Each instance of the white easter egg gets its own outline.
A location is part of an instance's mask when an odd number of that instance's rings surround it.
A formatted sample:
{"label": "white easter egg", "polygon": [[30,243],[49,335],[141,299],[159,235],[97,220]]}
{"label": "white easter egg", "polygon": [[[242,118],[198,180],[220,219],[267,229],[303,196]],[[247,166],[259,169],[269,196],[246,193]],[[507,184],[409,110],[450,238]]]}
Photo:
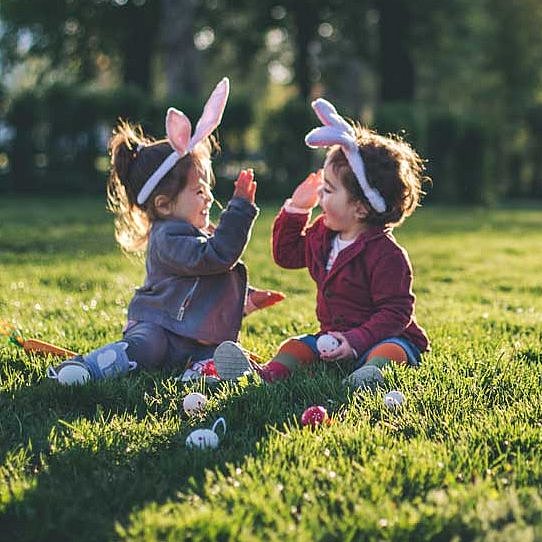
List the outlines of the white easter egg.
{"label": "white easter egg", "polygon": [[400,407],[404,403],[406,399],[403,393],[397,390],[393,390],[385,394],[384,401],[385,405],[390,409],[394,409]]}
{"label": "white easter egg", "polygon": [[90,375],[89,371],[85,368],[81,366],[73,364],[74,365],[67,365],[63,367],[58,371],[57,380],[60,384],[67,385],[81,385],[85,383],[90,379]]}
{"label": "white easter egg", "polygon": [[328,334],[324,334],[317,339],[316,344],[318,350],[320,354],[328,353],[336,349],[339,345],[338,339],[333,336]]}
{"label": "white easter egg", "polygon": [[192,392],[185,396],[183,400],[183,408],[185,412],[189,415],[193,415],[202,411],[205,409],[207,403],[207,399],[205,395],[196,392]]}
{"label": "white easter egg", "polygon": [[219,438],[217,434],[213,431],[209,429],[198,429],[191,432],[188,436],[186,440],[186,446],[190,448],[206,449],[209,448],[214,449],[218,447],[219,442]]}

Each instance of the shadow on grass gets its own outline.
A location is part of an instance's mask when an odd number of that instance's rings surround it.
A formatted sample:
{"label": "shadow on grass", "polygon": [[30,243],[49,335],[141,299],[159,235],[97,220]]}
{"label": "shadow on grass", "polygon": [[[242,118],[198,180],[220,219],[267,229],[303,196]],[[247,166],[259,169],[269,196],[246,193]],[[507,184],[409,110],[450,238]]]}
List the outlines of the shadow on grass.
{"label": "shadow on grass", "polygon": [[[281,427],[311,404],[325,404],[330,411],[346,399],[337,377],[330,378],[328,373],[311,378],[301,374],[284,383],[268,386],[260,382],[223,385],[208,391],[211,407],[200,420],[179,419],[179,408],[187,390],[173,385],[165,388],[148,374],[118,381],[90,385],[80,389],[60,388],[49,381],[0,398],[0,404],[8,420],[20,419],[3,428],[10,441],[29,442],[24,471],[31,483],[21,492],[10,489],[11,497],[0,518],[0,530],[7,539],[28,540],[108,540],[116,537],[116,524],[127,524],[130,514],[152,502],[161,504],[189,490],[202,492],[208,470],[225,471],[227,463],[239,463],[255,452],[256,444],[266,438],[271,427]],[[188,450],[185,445],[186,436],[193,428],[210,427],[220,415],[227,420],[228,430],[218,450],[209,451]],[[4,444],[1,450],[4,462],[11,451]],[[14,430],[21,432],[20,438],[15,440]]]}

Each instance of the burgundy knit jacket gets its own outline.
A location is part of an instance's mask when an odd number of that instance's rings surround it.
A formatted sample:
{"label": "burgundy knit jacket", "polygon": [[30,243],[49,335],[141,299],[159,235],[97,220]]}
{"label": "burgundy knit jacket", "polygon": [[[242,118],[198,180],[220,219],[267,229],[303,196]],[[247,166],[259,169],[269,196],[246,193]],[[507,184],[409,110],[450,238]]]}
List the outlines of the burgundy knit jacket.
{"label": "burgundy knit jacket", "polygon": [[317,286],[316,314],[321,326],[321,332],[336,331],[343,333],[351,346],[361,355],[378,342],[391,337],[404,337],[416,345],[421,352],[428,350],[429,342],[425,331],[415,322],[415,297],[412,291],[413,273],[407,252],[395,241],[391,228],[374,227],[361,234],[356,241],[340,252],[332,268],[326,272],[326,265],[335,233],[324,225],[323,217],[319,217],[309,227],[309,214],[289,213],[282,209],[274,220],[272,241],[274,261],[280,266],[287,269],[295,269],[307,267]]}

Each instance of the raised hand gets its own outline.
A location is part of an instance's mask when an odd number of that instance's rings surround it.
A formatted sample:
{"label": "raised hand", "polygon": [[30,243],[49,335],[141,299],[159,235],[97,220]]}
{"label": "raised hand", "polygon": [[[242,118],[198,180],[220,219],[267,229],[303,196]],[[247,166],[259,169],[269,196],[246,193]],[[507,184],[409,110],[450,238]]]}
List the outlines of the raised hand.
{"label": "raised hand", "polygon": [[255,196],[257,184],[254,180],[254,173],[252,169],[245,170],[241,170],[239,174],[237,179],[234,184],[235,188],[234,191],[233,196],[242,198],[253,204],[255,203]]}
{"label": "raised hand", "polygon": [[291,200],[293,206],[309,210],[313,208],[318,204],[319,198],[319,191],[323,184],[323,170],[319,170],[316,172],[310,173],[302,183],[298,185],[293,194]]}

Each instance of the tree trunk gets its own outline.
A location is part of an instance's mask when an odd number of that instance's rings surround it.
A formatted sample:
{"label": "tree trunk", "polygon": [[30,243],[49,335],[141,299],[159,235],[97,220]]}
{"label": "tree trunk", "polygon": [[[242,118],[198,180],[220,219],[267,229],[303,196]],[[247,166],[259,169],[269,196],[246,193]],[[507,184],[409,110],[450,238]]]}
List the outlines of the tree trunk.
{"label": "tree trunk", "polygon": [[382,101],[412,101],[414,97],[414,68],[410,53],[410,42],[409,44],[411,21],[411,14],[406,0],[382,0],[379,4],[380,16],[380,74],[381,80],[380,97]]}
{"label": "tree trunk", "polygon": [[293,3],[293,17],[295,28],[295,56],[294,67],[295,73],[294,77],[299,89],[302,98],[306,101],[309,99],[311,92],[311,79],[310,75],[311,69],[310,62],[309,47],[311,38],[315,34],[318,21],[315,7],[311,5],[311,2],[306,0],[298,0]]}
{"label": "tree trunk", "polygon": [[162,53],[166,83],[166,93],[168,98],[185,94],[199,96],[201,85],[199,62],[199,55],[194,43],[194,18],[196,6],[196,0],[161,0],[160,43]]}
{"label": "tree trunk", "polygon": [[133,84],[148,93],[151,89],[151,67],[155,38],[158,28],[159,9],[152,2],[147,2],[143,7],[133,5],[127,6],[127,26],[123,37],[122,48],[123,72],[123,81],[127,84]]}

